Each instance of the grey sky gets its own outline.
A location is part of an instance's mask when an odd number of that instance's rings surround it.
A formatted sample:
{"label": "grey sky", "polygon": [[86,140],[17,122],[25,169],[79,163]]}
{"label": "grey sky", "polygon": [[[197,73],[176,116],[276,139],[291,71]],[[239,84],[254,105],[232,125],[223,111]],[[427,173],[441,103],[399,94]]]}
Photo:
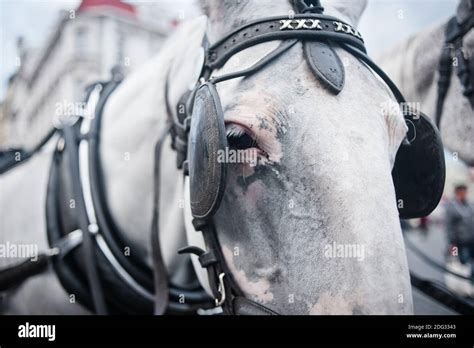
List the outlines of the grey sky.
{"label": "grey sky", "polygon": [[[428,26],[440,23],[454,14],[457,3],[455,0],[369,0],[369,4],[362,18],[359,28],[367,44],[368,50],[372,54],[387,48]],[[58,19],[58,14],[61,9],[74,9],[79,5],[80,0],[0,0],[0,35],[1,39],[0,70],[0,101],[4,97],[7,80],[16,69],[16,38],[22,35],[28,47],[41,47],[56,24]],[[149,2],[162,0],[147,0]],[[181,0],[182,3],[190,0]],[[133,3],[138,1],[128,1]]]}

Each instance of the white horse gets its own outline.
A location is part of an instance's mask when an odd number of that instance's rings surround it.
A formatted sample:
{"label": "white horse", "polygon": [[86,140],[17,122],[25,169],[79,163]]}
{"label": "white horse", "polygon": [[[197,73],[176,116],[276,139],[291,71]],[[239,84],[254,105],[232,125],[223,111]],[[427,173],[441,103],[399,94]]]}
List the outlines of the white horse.
{"label": "white horse", "polygon": [[[345,63],[346,85],[337,97],[327,91],[311,72],[303,56],[302,44],[298,43],[276,61],[251,77],[223,83],[218,87],[228,127],[252,129],[260,147],[270,159],[253,169],[246,164],[229,166],[227,190],[215,220],[226,261],[235,280],[246,296],[282,314],[409,314],[413,312],[412,296],[405,250],[399,222],[391,171],[398,148],[407,131],[403,116],[398,110],[383,111],[382,105],[395,101],[385,84],[353,56],[341,49],[336,50]],[[183,24],[164,46],[160,54],[130,76],[109,99],[103,119],[101,150],[110,208],[114,218],[130,240],[139,245],[150,255],[150,226],[152,218],[154,147],[165,126],[167,116],[164,97],[166,76],[170,72],[169,100],[175,106],[179,98],[198,78],[201,39],[206,32],[212,43],[242,23],[258,18],[286,14],[292,9],[288,0],[224,1],[203,0],[201,5],[206,15]],[[45,249],[44,204],[50,153],[43,153],[2,177],[0,182],[2,222],[0,242],[35,243]],[[176,155],[167,141],[162,154],[160,224],[160,238],[166,266],[170,275],[176,274],[187,259],[176,254],[177,249],[188,244],[203,245],[200,235],[191,229],[188,203],[188,187],[184,184],[182,172],[176,169]],[[27,281],[7,297],[8,313],[83,313],[83,308],[71,302],[51,272]],[[251,65],[278,46],[279,42],[270,42],[253,47],[234,56],[217,74],[232,72]],[[366,4],[366,0],[322,2],[326,13],[338,17],[356,26]],[[356,246],[362,252],[351,256],[329,251],[338,246]],[[196,271],[204,287],[208,288],[204,271],[196,264]]]}
{"label": "white horse", "polygon": [[[445,45],[445,36],[446,22],[429,28],[418,33],[377,57],[377,61],[398,86],[408,101],[420,103],[420,109],[434,120],[436,111],[437,93],[437,85],[439,77],[438,68],[442,50]],[[451,83],[444,104],[440,128],[444,144],[452,152],[470,166],[474,166],[474,112],[467,98],[463,96],[461,83],[456,75],[456,67],[452,72]],[[470,30],[463,39],[464,49],[469,58],[472,73],[474,65],[474,30]],[[463,19],[473,14],[469,11],[468,0],[461,0],[456,15],[458,19]]]}

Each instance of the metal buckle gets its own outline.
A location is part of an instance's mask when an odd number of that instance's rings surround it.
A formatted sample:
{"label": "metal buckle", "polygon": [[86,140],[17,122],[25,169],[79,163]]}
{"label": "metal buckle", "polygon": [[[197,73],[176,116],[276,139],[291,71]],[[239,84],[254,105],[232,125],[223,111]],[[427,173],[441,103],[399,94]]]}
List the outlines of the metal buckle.
{"label": "metal buckle", "polygon": [[225,275],[225,273],[220,273],[219,276],[219,280],[218,291],[220,295],[221,298],[220,299],[216,298],[215,301],[216,307],[219,307],[223,305],[225,301],[226,297],[225,287],[223,279]]}

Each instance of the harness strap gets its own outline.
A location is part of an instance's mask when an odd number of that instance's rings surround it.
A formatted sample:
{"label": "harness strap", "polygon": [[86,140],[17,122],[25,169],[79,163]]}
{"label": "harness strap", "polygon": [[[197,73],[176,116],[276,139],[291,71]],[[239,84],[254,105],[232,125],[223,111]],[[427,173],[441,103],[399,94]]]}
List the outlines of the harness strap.
{"label": "harness strap", "polygon": [[323,8],[319,0],[292,0],[293,7],[300,13],[318,13],[320,14],[324,12],[324,6]]}
{"label": "harness strap", "polygon": [[153,216],[151,234],[153,269],[155,292],[155,296],[154,315],[162,315],[165,313],[168,306],[169,298],[168,276],[162,255],[159,238],[159,223],[160,189],[160,171],[161,155],[163,144],[171,128],[167,127],[157,143],[155,148],[154,189],[154,201]]}
{"label": "harness strap", "polygon": [[359,32],[350,25],[334,17],[318,14],[297,14],[293,16],[280,16],[257,20],[240,27],[223,38],[214,44],[208,49],[204,65],[207,70],[213,70],[221,67],[234,55],[243,50],[261,43],[277,40],[297,39],[304,40],[334,40],[339,43],[343,42],[351,45],[365,52],[364,42]]}
{"label": "harness strap", "polygon": [[190,120],[187,120],[188,108],[187,102],[191,96],[191,91],[188,91],[182,95],[176,107],[176,114],[174,113],[170,104],[169,95],[170,71],[168,71],[165,82],[165,95],[164,95],[167,114],[172,124],[169,130],[172,141],[171,147],[177,152],[177,168],[182,169],[187,156],[188,134],[190,126]]}
{"label": "harness strap", "polygon": [[451,47],[445,47],[442,52],[441,56],[438,70],[439,74],[438,87],[438,95],[437,100],[435,122],[439,130],[440,127],[441,117],[443,109],[444,102],[449,88],[451,77],[452,70],[451,57]]}
{"label": "harness strap", "polygon": [[451,60],[455,57],[457,61],[457,74],[463,89],[463,94],[469,101],[473,110],[474,108],[474,82],[472,76],[474,72],[469,70],[469,63],[463,48],[463,39],[466,34],[474,28],[474,9],[471,7],[471,16],[463,22],[459,23],[456,17],[451,18],[446,25],[445,36],[445,45],[440,58],[438,70],[439,74],[438,87],[438,94],[435,119],[437,127],[440,128],[441,119],[445,100],[450,86],[453,65]]}
{"label": "harness strap", "polygon": [[75,135],[74,131],[72,127],[64,127],[62,132],[66,143],[65,149],[69,157],[69,166],[72,186],[78,214],[78,220],[79,226],[83,233],[83,243],[82,252],[89,286],[94,305],[95,311],[98,315],[103,315],[107,313],[105,301],[101,281],[98,274],[96,256],[94,243],[95,239],[92,235],[98,232],[98,228],[94,230],[94,226],[89,224],[81,183],[78,154],[78,140]]}
{"label": "harness strap", "polygon": [[474,307],[471,303],[460,296],[447,289],[444,285],[430,280],[426,280],[420,277],[414,273],[410,271],[410,280],[412,285],[425,294],[435,299],[441,303],[461,314],[468,315],[472,315]]}
{"label": "harness strap", "polygon": [[471,103],[471,106],[474,108],[472,95],[474,95],[474,91],[473,82],[471,78],[468,61],[465,56],[465,53],[462,47],[458,47],[455,54],[458,61],[457,75],[463,87],[463,95],[468,98]]}
{"label": "harness strap", "polygon": [[252,66],[247,69],[228,74],[221,76],[216,77],[212,77],[209,81],[215,84],[232,79],[240,77],[245,77],[253,74],[265,67],[268,64],[288,50],[296,44],[299,40],[288,40],[290,41],[285,41],[275,50],[271,52],[264,57]]}
{"label": "harness strap", "polygon": [[[0,152],[0,160],[2,157],[3,153],[5,158],[0,163],[0,175],[12,169],[18,165],[27,161],[34,155],[43,148],[53,136],[56,133],[57,129],[53,128],[44,136],[36,146],[29,150],[20,149],[8,150],[4,152]],[[16,158],[16,153],[19,153],[19,159]],[[12,156],[8,156],[9,153]]]}
{"label": "harness strap", "polygon": [[215,305],[222,307],[224,314],[235,315],[277,315],[279,314],[266,307],[252,300],[246,298],[238,286],[235,282],[231,273],[227,268],[217,237],[213,224],[208,224],[202,220],[194,219],[193,223],[196,229],[202,231],[206,244],[207,252],[195,246],[190,246],[183,248],[178,251],[179,254],[193,254],[198,256],[201,266],[207,270],[211,290],[215,299]]}
{"label": "harness strap", "polygon": [[37,256],[37,260],[28,259],[18,264],[8,267],[4,269],[0,270],[0,291],[5,291],[11,288],[20,284],[27,279],[33,276],[43,273],[48,268],[50,258],[55,254],[49,253],[50,254],[42,253]]}
{"label": "harness strap", "polygon": [[244,297],[235,297],[233,301],[233,309],[235,315],[277,315],[279,314],[262,305],[254,301],[248,299]]}
{"label": "harness strap", "polygon": [[78,246],[82,244],[83,239],[81,230],[75,230],[62,238],[50,249],[46,252],[39,254],[36,260],[29,259],[22,262],[21,263],[6,267],[0,270],[0,291],[5,291],[10,289],[10,288],[18,285],[30,277],[37,275],[47,270],[47,266],[51,258],[62,259]]}
{"label": "harness strap", "polygon": [[193,224],[196,230],[202,232],[206,245],[207,252],[197,247],[193,246],[183,248],[177,253],[184,254],[194,254],[198,256],[202,267],[207,270],[211,291],[212,289],[215,302],[216,307],[222,307],[224,314],[235,315],[277,315],[277,313],[262,305],[256,302],[246,298],[233,278],[232,274],[228,268],[221,250],[214,224],[202,219],[194,219]]}

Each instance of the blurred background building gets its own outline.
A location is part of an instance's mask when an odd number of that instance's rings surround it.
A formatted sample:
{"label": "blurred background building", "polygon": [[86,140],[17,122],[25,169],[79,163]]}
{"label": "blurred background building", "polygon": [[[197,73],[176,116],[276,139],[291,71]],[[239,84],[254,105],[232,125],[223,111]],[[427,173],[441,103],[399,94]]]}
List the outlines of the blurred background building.
{"label": "blurred background building", "polygon": [[126,75],[158,52],[167,35],[176,27],[179,21],[180,13],[172,12],[160,8],[159,3],[140,3],[136,5],[116,0],[82,0],[76,8],[61,11],[50,35],[46,38],[42,47],[28,47],[22,37],[17,37],[16,48],[17,52],[15,65],[17,69],[9,80],[0,113],[0,148],[10,147],[33,146],[52,128],[54,118],[68,111],[73,113],[83,99],[84,87],[96,80],[109,80],[112,68],[118,66]]}

